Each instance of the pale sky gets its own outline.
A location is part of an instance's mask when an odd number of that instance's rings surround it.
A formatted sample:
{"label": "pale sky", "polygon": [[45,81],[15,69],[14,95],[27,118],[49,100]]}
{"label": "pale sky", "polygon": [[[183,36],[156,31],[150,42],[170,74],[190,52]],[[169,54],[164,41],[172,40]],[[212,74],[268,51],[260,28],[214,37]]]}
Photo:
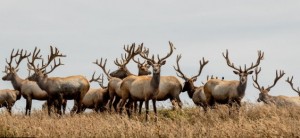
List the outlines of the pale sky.
{"label": "pale sky", "polygon": [[[130,0],[125,1],[117,0],[107,1],[91,0],[87,1],[79,0],[68,0],[63,2],[59,0],[46,1],[30,0],[22,1],[14,0],[0,1],[0,43],[1,47],[0,56],[1,71],[5,66],[5,58],[9,57],[11,50],[21,48],[32,51],[35,46],[41,49],[43,55],[49,54],[49,45],[57,47],[63,53],[68,56],[61,61],[66,65],[57,68],[50,76],[57,76],[84,75],[89,79],[95,70],[98,74],[102,72],[101,68],[91,63],[102,57],[108,59],[108,67],[112,70],[118,69],[113,62],[123,51],[123,46],[134,42],[138,44],[142,43],[150,49],[150,53],[164,55],[169,51],[168,41],[172,41],[177,50],[167,60],[167,64],[162,67],[162,75],[176,75],[172,66],[175,65],[176,55],[182,53],[181,69],[188,76],[195,75],[199,68],[199,60],[203,57],[210,61],[196,83],[198,87],[202,81],[206,80],[206,75],[215,75],[230,80],[237,80],[238,76],[232,73],[232,69],[227,66],[222,54],[228,48],[231,61],[237,65],[249,64],[257,60],[257,50],[265,51],[265,58],[261,63],[262,71],[259,77],[259,82],[265,86],[272,84],[275,76],[275,69],[282,69],[287,73],[271,91],[270,95],[277,95],[298,96],[284,80],[289,76],[294,75],[294,84],[300,87],[300,67],[297,63],[300,50],[300,1],[296,0],[283,1],[273,0],[253,0],[249,1],[227,0],[212,0],[208,1],[200,0],[181,1],[175,0],[154,0],[150,1]],[[252,85],[252,76],[249,76],[245,99],[255,103],[259,93]],[[28,76],[26,61],[20,67],[19,75],[24,78]],[[26,100],[22,99],[16,103],[15,108],[24,110]],[[1,89],[13,89],[10,82],[1,81]],[[188,98],[187,93],[181,93],[182,100],[193,105],[192,101]],[[136,66],[132,61],[128,66],[132,73],[137,73]],[[35,101],[33,107],[41,108],[40,102]],[[96,88],[98,84],[92,84],[91,87]],[[74,106],[71,101],[67,107]]]}

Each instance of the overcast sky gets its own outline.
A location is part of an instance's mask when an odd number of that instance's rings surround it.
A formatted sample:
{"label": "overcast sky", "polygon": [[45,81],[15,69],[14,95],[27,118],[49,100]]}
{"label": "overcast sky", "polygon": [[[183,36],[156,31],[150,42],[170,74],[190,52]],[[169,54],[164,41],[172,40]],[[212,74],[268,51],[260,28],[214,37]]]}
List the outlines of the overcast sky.
{"label": "overcast sky", "polygon": [[[9,0],[0,2],[0,43],[1,47],[0,56],[1,71],[5,66],[5,58],[9,57],[11,50],[21,48],[32,51],[35,46],[41,49],[43,55],[49,54],[49,45],[57,47],[63,53],[68,56],[61,61],[66,65],[57,68],[50,76],[66,76],[82,74],[89,79],[94,71],[102,72],[98,66],[92,64],[96,59],[107,58],[109,62],[107,66],[112,70],[118,69],[113,62],[123,51],[123,45],[134,43],[141,44],[151,49],[149,53],[165,55],[169,50],[168,41],[172,41],[177,50],[167,60],[167,64],[162,67],[162,75],[176,75],[172,66],[175,65],[176,55],[182,54],[181,64],[182,71],[188,76],[195,75],[199,68],[199,60],[203,57],[210,61],[196,83],[197,87],[201,85],[201,81],[205,81],[207,75],[223,76],[229,80],[237,80],[238,76],[232,73],[232,69],[227,66],[222,54],[228,48],[231,61],[238,65],[249,65],[257,60],[257,50],[265,51],[265,58],[261,63],[262,71],[259,77],[261,85],[269,85],[273,82],[276,69],[282,69],[287,73],[271,91],[270,95],[278,95],[297,96],[285,81],[288,76],[294,75],[294,82],[296,86],[300,86],[300,78],[298,61],[300,49],[300,1],[296,0],[283,1],[273,0],[254,0],[248,1],[226,0],[212,0],[208,1],[200,0],[181,1],[167,0],[156,0],[148,1],[132,0],[120,1],[114,0],[110,1],[94,0],[87,1],[69,0],[62,2],[61,0],[43,1],[26,0],[26,1]],[[249,75],[245,99],[255,103],[259,93],[252,85],[253,81]],[[26,61],[20,67],[19,75],[24,78],[28,76]],[[11,82],[4,82],[0,80],[1,89],[13,89]],[[16,102],[16,108],[21,109],[25,108],[25,99]],[[186,93],[181,93],[182,100],[193,105]],[[128,65],[133,73],[137,73],[137,67],[133,62]],[[40,102],[34,102],[34,107],[40,108]],[[98,87],[97,83],[92,85],[94,88]]]}

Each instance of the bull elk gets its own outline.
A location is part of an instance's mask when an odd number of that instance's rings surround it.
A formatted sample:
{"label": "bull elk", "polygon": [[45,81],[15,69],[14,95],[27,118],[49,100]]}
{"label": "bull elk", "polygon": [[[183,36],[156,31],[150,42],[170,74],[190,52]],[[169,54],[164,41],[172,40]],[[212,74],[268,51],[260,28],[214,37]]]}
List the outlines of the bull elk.
{"label": "bull elk", "polygon": [[[36,59],[41,59],[40,53],[40,49],[35,48],[32,57],[31,61],[28,61],[28,66],[29,70],[33,70],[34,72],[35,73],[27,78],[32,81],[36,81],[40,88],[48,93],[48,114],[50,115],[51,111],[50,106],[54,100],[58,99],[58,107],[61,107],[62,103],[62,99],[66,99],[69,100],[74,99],[74,105],[78,104],[78,108],[77,113],[80,113],[82,100],[85,94],[86,94],[90,87],[88,80],[83,76],[79,75],[75,76],[63,77],[48,77],[48,73],[49,74],[53,71],[59,66],[63,65],[60,60],[60,58],[58,64],[55,59],[55,58],[60,57],[65,57],[65,55],[61,54],[57,48],[55,48],[55,52],[52,46],[50,46],[50,55],[48,56],[48,60],[46,64],[45,65],[43,61],[40,68],[39,65],[35,65],[34,63]],[[46,71],[46,67],[47,68],[53,60],[54,64],[49,71]],[[61,116],[61,108],[59,108],[58,112]]]}
{"label": "bull elk", "polygon": [[253,85],[253,86],[260,91],[259,97],[257,100],[258,102],[262,102],[261,101],[266,104],[273,104],[277,106],[293,105],[297,100],[299,104],[299,97],[289,97],[280,95],[278,96],[273,96],[269,95],[270,90],[275,86],[279,79],[280,79],[285,75],[284,71],[277,71],[276,69],[276,76],[274,80],[273,85],[269,86],[266,88],[263,87],[265,86],[260,86],[260,84],[258,82],[258,75],[261,71],[261,68],[256,68],[255,70],[255,74],[252,78],[254,82]]}
{"label": "bull elk", "polygon": [[228,55],[228,50],[226,50],[226,54],[223,53],[223,57],[227,60],[227,65],[233,69],[234,69],[234,74],[239,75],[239,81],[235,80],[229,81],[223,80],[223,81],[216,79],[212,79],[207,82],[204,86],[204,90],[207,100],[207,104],[211,106],[212,106],[216,103],[223,104],[227,104],[231,107],[234,102],[238,103],[238,107],[240,107],[242,98],[244,97],[247,84],[247,79],[248,75],[253,73],[252,69],[253,69],[258,66],[259,66],[260,62],[264,57],[264,53],[260,51],[258,51],[258,58],[255,65],[253,62],[249,68],[247,68],[245,64],[244,70],[243,71],[240,65],[240,68],[235,67],[233,63],[231,63],[229,58]]}
{"label": "bull elk", "polygon": [[122,99],[121,103],[120,104],[120,113],[121,113],[126,102],[128,100],[127,104],[126,105],[126,110],[129,117],[131,116],[131,112],[129,108],[131,107],[132,102],[137,101],[145,101],[146,113],[146,121],[148,120],[149,108],[149,100],[152,100],[153,104],[153,108],[155,113],[156,119],[157,119],[156,101],[159,91],[161,77],[160,76],[161,70],[161,66],[162,66],[166,63],[166,59],[172,55],[173,51],[173,44],[169,41],[170,47],[170,51],[165,57],[161,58],[157,55],[158,61],[156,62],[153,55],[151,59],[145,53],[141,53],[140,56],[145,59],[146,59],[148,64],[152,67],[152,76],[131,76],[124,78],[121,85]]}
{"label": "bull elk", "polygon": [[207,65],[209,61],[207,61],[203,58],[201,62],[201,60],[199,61],[200,67],[197,75],[194,76],[189,78],[181,71],[179,64],[179,60],[181,59],[181,55],[178,55],[176,60],[177,66],[177,67],[174,66],[175,71],[177,72],[177,76],[181,78],[185,81],[183,87],[182,92],[183,92],[187,91],[188,95],[193,101],[197,106],[201,106],[204,107],[204,105],[206,102],[206,98],[204,93],[203,86],[198,87],[194,85],[194,82],[196,82],[198,77],[200,76],[203,69],[205,65]]}

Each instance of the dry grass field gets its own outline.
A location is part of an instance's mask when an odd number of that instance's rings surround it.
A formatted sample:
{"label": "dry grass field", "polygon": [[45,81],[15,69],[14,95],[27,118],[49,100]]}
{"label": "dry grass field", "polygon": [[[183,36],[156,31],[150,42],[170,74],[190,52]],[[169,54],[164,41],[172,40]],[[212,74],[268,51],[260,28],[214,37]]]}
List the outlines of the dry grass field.
{"label": "dry grass field", "polygon": [[247,104],[241,108],[239,112],[235,112],[230,115],[229,116],[227,107],[220,107],[205,113],[197,108],[196,107],[186,108],[181,111],[172,111],[164,109],[160,109],[159,112],[158,122],[155,122],[153,112],[151,112],[151,118],[149,122],[144,122],[144,115],[140,116],[134,115],[132,119],[128,119],[125,114],[121,116],[116,114],[102,113],[103,114],[89,113],[85,113],[73,116],[67,115],[59,118],[54,116],[50,117],[43,111],[34,111],[30,117],[15,113],[11,116],[5,112],[0,113],[0,137],[18,137],[22,136],[31,137],[119,137],[175,137],[181,138],[186,137],[269,137],[300,137],[300,107],[286,107],[262,106]]}

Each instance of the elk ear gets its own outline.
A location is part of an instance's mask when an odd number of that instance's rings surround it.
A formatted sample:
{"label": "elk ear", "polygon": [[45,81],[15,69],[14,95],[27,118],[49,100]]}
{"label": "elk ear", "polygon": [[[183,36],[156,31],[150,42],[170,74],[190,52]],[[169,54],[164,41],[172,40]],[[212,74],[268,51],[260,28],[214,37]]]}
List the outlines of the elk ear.
{"label": "elk ear", "polygon": [[151,66],[153,65],[153,62],[149,60],[147,60],[147,64]]}
{"label": "elk ear", "polygon": [[165,65],[166,61],[167,60],[162,60],[164,61],[161,61],[160,65]]}
{"label": "elk ear", "polygon": [[246,74],[252,74],[253,72],[254,71],[250,71]]}
{"label": "elk ear", "polygon": [[238,75],[240,73],[237,71],[233,71],[233,73]]}
{"label": "elk ear", "polygon": [[197,78],[193,78],[193,82],[196,82],[197,80]]}

